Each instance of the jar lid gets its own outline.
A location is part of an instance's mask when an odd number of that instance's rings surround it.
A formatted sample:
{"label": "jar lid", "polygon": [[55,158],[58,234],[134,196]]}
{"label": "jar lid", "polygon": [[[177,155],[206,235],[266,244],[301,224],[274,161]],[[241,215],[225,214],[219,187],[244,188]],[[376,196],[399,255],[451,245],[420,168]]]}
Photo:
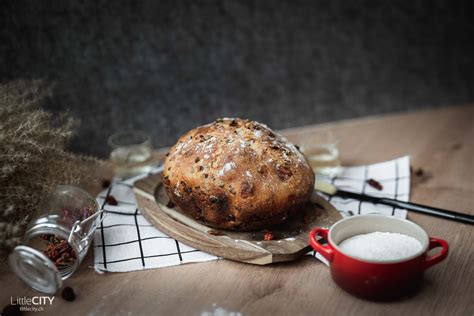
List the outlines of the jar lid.
{"label": "jar lid", "polygon": [[62,280],[59,271],[52,261],[45,255],[36,249],[26,246],[21,245],[14,248],[13,252],[9,256],[9,265],[17,276],[34,289],[47,294],[55,294],[62,284]]}

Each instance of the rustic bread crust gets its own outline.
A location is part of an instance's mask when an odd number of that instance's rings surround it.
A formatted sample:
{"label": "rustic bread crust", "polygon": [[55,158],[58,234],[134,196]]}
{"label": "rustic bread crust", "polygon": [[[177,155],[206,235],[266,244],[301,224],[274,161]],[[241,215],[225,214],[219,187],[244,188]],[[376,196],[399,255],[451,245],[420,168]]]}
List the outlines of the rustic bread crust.
{"label": "rustic bread crust", "polygon": [[308,202],[314,187],[315,176],[306,159],[295,146],[276,134],[264,124],[248,120],[224,118],[194,129],[183,135],[171,149],[165,160],[162,182],[171,201],[177,205],[186,213],[210,226],[224,229],[244,231],[265,228],[278,224],[299,210]]}

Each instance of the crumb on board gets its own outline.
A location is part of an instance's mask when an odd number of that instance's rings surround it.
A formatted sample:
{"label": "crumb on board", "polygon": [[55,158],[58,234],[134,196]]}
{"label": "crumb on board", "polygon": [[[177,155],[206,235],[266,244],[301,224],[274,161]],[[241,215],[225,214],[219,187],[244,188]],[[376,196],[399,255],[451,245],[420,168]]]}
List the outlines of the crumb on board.
{"label": "crumb on board", "polygon": [[215,236],[224,236],[225,234],[220,231],[212,229],[211,229],[206,232],[209,234]]}

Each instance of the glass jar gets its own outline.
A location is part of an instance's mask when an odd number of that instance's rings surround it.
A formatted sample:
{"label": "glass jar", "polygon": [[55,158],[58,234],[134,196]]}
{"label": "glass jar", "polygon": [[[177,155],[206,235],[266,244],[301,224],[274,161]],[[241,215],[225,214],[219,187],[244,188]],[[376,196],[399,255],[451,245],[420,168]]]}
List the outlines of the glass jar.
{"label": "glass jar", "polygon": [[[69,278],[78,268],[85,255],[92,241],[94,232],[103,217],[103,211],[99,211],[99,206],[96,200],[84,190],[74,186],[58,186],[49,196],[40,203],[27,228],[22,244],[16,246],[9,256],[9,264],[16,275],[34,289],[47,294],[53,294],[62,286],[62,280]],[[100,221],[96,220],[100,216]]]}
{"label": "glass jar", "polygon": [[152,150],[151,136],[143,131],[122,131],[109,136],[108,143],[111,149],[110,159],[113,163],[116,175],[123,178],[134,176],[138,174],[147,172],[151,169],[150,162],[151,162]]}
{"label": "glass jar", "polygon": [[338,141],[331,130],[320,130],[310,136],[300,135],[296,142],[300,147],[301,152],[305,155],[310,165],[318,175],[332,177],[336,176],[342,172],[340,157],[340,152],[338,146]]}

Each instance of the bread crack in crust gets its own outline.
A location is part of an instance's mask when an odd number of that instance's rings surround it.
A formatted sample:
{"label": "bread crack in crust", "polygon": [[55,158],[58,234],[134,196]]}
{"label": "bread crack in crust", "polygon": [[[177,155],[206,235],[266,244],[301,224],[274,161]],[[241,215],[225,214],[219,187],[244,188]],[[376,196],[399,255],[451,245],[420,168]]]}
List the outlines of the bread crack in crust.
{"label": "bread crack in crust", "polygon": [[263,124],[248,120],[224,118],[203,126],[198,127],[183,135],[171,149],[165,160],[162,182],[171,201],[192,217],[214,227],[239,231],[267,228],[280,223],[301,209],[308,202],[314,187],[315,176],[306,159],[295,146]]}

